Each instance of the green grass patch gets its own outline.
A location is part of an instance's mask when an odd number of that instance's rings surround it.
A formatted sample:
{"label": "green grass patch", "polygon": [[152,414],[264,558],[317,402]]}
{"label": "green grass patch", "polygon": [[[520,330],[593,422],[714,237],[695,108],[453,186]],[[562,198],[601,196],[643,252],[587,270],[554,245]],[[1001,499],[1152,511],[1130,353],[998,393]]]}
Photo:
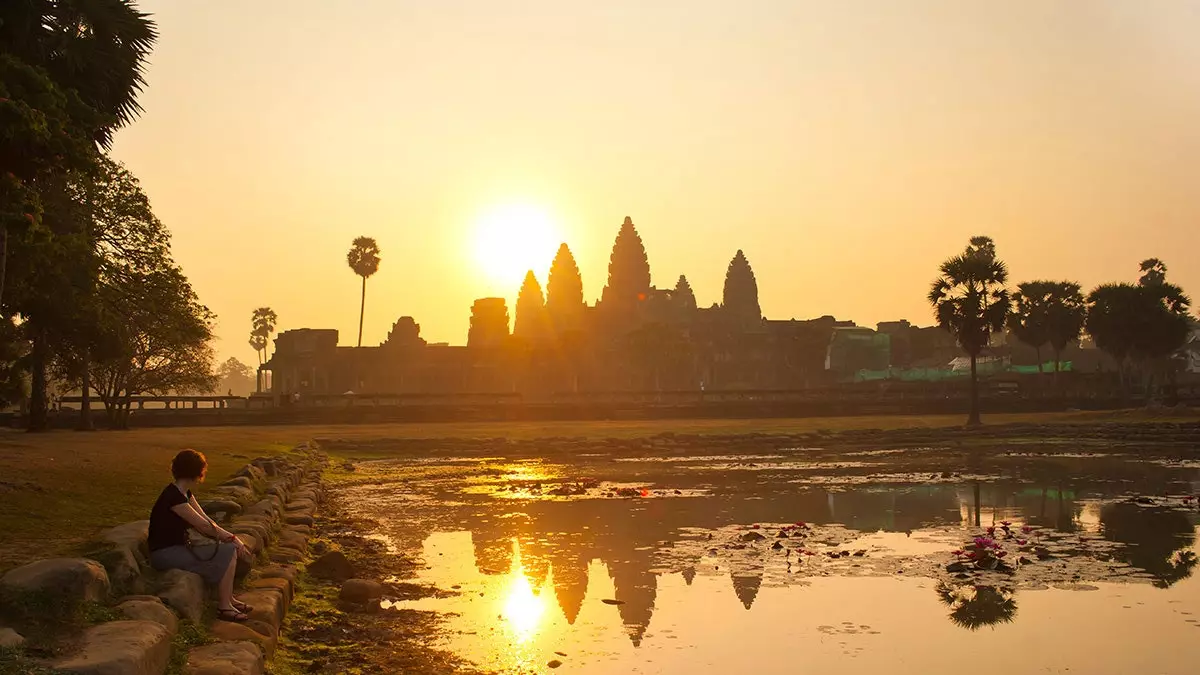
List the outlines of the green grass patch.
{"label": "green grass patch", "polygon": [[198,624],[190,621],[181,621],[177,632],[172,641],[171,657],[164,675],[180,675],[186,665],[189,651],[194,648],[208,644],[213,641],[205,625]]}
{"label": "green grass patch", "polygon": [[6,648],[0,647],[0,675],[56,675],[62,672],[45,667],[27,656],[22,648]]}

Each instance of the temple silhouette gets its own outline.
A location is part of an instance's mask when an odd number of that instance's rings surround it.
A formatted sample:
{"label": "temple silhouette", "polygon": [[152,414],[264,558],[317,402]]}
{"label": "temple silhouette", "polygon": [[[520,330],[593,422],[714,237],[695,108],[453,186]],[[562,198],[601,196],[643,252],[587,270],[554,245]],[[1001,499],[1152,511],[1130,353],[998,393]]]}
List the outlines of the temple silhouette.
{"label": "temple silhouette", "polygon": [[962,354],[951,335],[936,327],[919,328],[904,320],[880,323],[874,330],[828,316],[805,320],[773,320],[762,317],[756,278],[747,255],[738,249],[727,269],[721,303],[700,308],[686,276],[680,276],[672,288],[652,287],[650,265],[643,244],[631,218],[626,217],[616,236],[601,297],[593,305],[585,303],[580,269],[566,243],[558,249],[543,287],[532,270],[524,277],[512,316],[504,298],[480,298],[473,303],[466,346],[426,343],[413,316],[400,317],[380,346],[340,348],[337,330],[304,328],[284,331],[276,338],[274,355],[260,368],[260,390],[279,395],[310,394],[553,394],[598,392],[673,391],[802,390],[842,381],[857,372],[945,365]]}

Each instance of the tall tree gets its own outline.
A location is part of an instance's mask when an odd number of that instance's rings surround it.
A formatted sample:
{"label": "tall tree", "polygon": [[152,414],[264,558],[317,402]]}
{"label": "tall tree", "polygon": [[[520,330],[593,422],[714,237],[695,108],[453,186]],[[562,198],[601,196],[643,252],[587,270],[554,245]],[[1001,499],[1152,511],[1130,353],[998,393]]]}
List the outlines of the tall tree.
{"label": "tall tree", "polygon": [[1066,281],[1032,281],[1020,284],[1013,295],[1014,311],[1009,321],[1009,327],[1017,338],[1037,350],[1039,373],[1042,369],[1040,348],[1049,343],[1054,356],[1054,373],[1060,370],[1062,352],[1070,342],[1078,341],[1086,316],[1086,302],[1077,283]]}
{"label": "tall tree", "polygon": [[738,250],[728,266],[724,284],[722,309],[726,314],[740,323],[752,323],[761,321],[762,315],[758,297],[758,289],[754,273],[742,250]]}
{"label": "tall tree", "polygon": [[566,243],[561,243],[550,268],[546,289],[546,310],[555,330],[560,333],[581,329],[584,308],[583,287],[581,275],[577,264]]}
{"label": "tall tree", "polygon": [[1112,356],[1121,367],[1122,382],[1126,382],[1125,371],[1127,365],[1132,364],[1142,370],[1146,380],[1147,396],[1153,396],[1154,373],[1166,370],[1167,362],[1186,342],[1191,329],[1189,312],[1190,300],[1179,286],[1166,282],[1167,267],[1159,259],[1150,258],[1140,264],[1141,275],[1137,284],[1115,283],[1100,285],[1089,294],[1086,327],[1098,346]]}
{"label": "tall tree", "polygon": [[996,256],[994,241],[985,236],[972,237],[964,252],[941,263],[939,275],[932,283],[928,298],[940,327],[952,333],[970,358],[970,410],[967,425],[980,425],[980,417],[978,393],[977,358],[989,341],[991,334],[1001,330],[1010,310],[1010,299],[1007,287],[1007,267]]}
{"label": "tall tree", "polygon": [[259,348],[259,360],[260,366],[268,360],[267,348],[270,336],[275,330],[277,322],[277,314],[269,307],[260,307],[255,309],[252,315],[252,326],[251,333],[252,339],[257,337],[262,339],[253,341],[255,345],[262,344]]}
{"label": "tall tree", "polygon": [[268,345],[267,338],[263,335],[256,333],[252,328],[248,343],[255,351],[261,367],[264,363],[263,354]]}
{"label": "tall tree", "polygon": [[675,302],[676,306],[686,313],[697,309],[697,302],[692,288],[685,275],[680,275],[672,294],[672,298]]}
{"label": "tall tree", "polygon": [[514,326],[513,335],[524,339],[530,342],[539,342],[545,338],[548,326],[545,303],[540,285],[531,269],[525,277],[516,302]]}
{"label": "tall tree", "polygon": [[232,395],[239,396],[247,395],[253,391],[255,385],[253,368],[234,357],[230,357],[217,367],[214,375],[217,380],[216,393],[227,392]]}
{"label": "tall tree", "polygon": [[0,215],[0,302],[3,298],[10,237],[13,229],[39,223],[40,210],[34,185],[41,176],[86,168],[97,146],[108,148],[115,130],[131,121],[141,111],[136,98],[144,85],[143,66],[156,38],[155,24],[129,0],[21,0],[0,3],[0,125],[4,130],[0,138],[0,202],[7,206]]}
{"label": "tall tree", "polygon": [[214,356],[211,344],[214,316],[199,300],[179,268],[171,263],[140,277],[136,284],[124,287],[104,286],[101,290],[106,296],[106,304],[113,309],[109,326],[119,342],[117,354],[94,362],[92,380],[105,406],[111,425],[116,428],[127,428],[131,398],[139,394],[198,393],[211,391],[217,382],[214,372]]}
{"label": "tall tree", "polygon": [[632,327],[639,304],[646,299],[650,289],[651,277],[649,265],[644,245],[630,217],[626,217],[616,237],[610,259],[607,284],[602,291],[600,305],[617,325],[618,331]]}
{"label": "tall tree", "polygon": [[366,279],[377,272],[380,262],[380,250],[374,238],[360,236],[354,240],[351,248],[347,255],[347,263],[353,271],[362,278],[362,294],[360,308],[360,321],[357,346],[362,347],[363,320],[365,312],[365,301]]}

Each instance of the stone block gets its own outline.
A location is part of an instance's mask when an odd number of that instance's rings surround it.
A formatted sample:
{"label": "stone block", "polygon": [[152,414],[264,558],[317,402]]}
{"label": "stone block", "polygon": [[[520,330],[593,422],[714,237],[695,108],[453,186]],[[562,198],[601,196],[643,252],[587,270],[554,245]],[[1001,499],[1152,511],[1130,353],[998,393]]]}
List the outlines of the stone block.
{"label": "stone block", "polygon": [[218,498],[224,500],[233,501],[242,505],[246,505],[254,503],[256,499],[256,494],[252,489],[241,486],[219,486],[212,491],[214,498]]}
{"label": "stone block", "polygon": [[12,629],[5,627],[0,627],[0,648],[17,648],[24,644],[25,638]]}
{"label": "stone block", "polygon": [[314,518],[312,514],[297,512],[287,512],[284,521],[289,525],[303,525],[312,526],[314,523]]}
{"label": "stone block", "polygon": [[61,600],[67,609],[89,601],[102,601],[107,598],[110,588],[110,582],[105,568],[98,561],[82,558],[62,558],[36,561],[11,570],[0,578],[0,597],[18,597],[31,595]]}
{"label": "stone block", "polygon": [[152,596],[133,596],[119,603],[116,608],[124,616],[128,619],[138,621],[151,621],[163,625],[173,637],[178,629],[178,618],[172,610],[162,603],[159,598]]}
{"label": "stone block", "polygon": [[230,519],[242,513],[242,506],[236,501],[224,499],[213,499],[199,502],[204,512],[214,519],[220,522],[226,522]]}
{"label": "stone block", "polygon": [[259,579],[282,579],[287,582],[291,593],[295,594],[296,579],[298,572],[297,568],[291,565],[279,564],[272,564],[263,567],[258,570],[256,576]]}
{"label": "stone block", "polygon": [[239,596],[242,602],[252,606],[253,610],[250,614],[250,618],[267,623],[276,628],[280,626],[285,615],[285,602],[282,594],[276,589],[267,589],[250,590]]}
{"label": "stone block", "polygon": [[305,554],[294,549],[281,546],[276,546],[271,548],[268,557],[270,561],[279,564],[294,564],[304,560]]}
{"label": "stone block", "polygon": [[233,475],[236,477],[245,477],[254,482],[261,482],[265,480],[266,474],[263,469],[253,464],[246,464]]}
{"label": "stone block", "polygon": [[339,599],[347,602],[358,603],[364,603],[382,598],[386,589],[384,585],[376,581],[360,579],[349,579],[343,583],[339,593]]}
{"label": "stone block", "polygon": [[83,632],[78,651],[51,664],[56,671],[86,675],[161,675],[168,665],[171,647],[171,636],[165,627],[153,621],[115,621],[92,626]]}
{"label": "stone block", "polygon": [[270,625],[260,621],[249,620],[241,623],[217,620],[209,626],[209,633],[214,639],[224,642],[251,642],[258,645],[268,660],[272,657],[278,641],[277,633]]}
{"label": "stone block", "polygon": [[190,651],[183,671],[184,675],[260,675],[264,673],[265,665],[264,655],[260,647],[252,642],[220,642],[195,648]]}
{"label": "stone block", "polygon": [[355,572],[353,566],[341,551],[331,551],[320,556],[309,565],[307,569],[308,573],[317,578],[335,581],[343,581],[355,577]]}
{"label": "stone block", "polygon": [[287,579],[279,578],[260,578],[246,582],[245,587],[247,592],[263,590],[278,592],[284,598],[284,613],[288,610],[291,601],[293,597],[293,590],[292,585]]}
{"label": "stone block", "polygon": [[278,545],[288,548],[294,549],[303,553],[308,551],[308,538],[300,533],[289,529],[285,529],[279,533],[277,540]]}
{"label": "stone block", "polygon": [[136,549],[124,546],[105,544],[108,548],[90,553],[92,557],[104,566],[109,578],[112,590],[118,593],[139,593],[145,591],[145,581],[143,575],[143,569],[147,566],[146,558],[137,553]]}
{"label": "stone block", "polygon": [[147,543],[149,520],[140,520],[119,525],[104,531],[100,535],[99,540],[114,546],[128,548],[138,557],[138,561],[143,564],[148,560],[149,554]]}
{"label": "stone block", "polygon": [[244,516],[257,515],[267,516],[275,523],[283,511],[280,500],[276,497],[271,496],[260,500],[243,510]]}
{"label": "stone block", "polygon": [[235,486],[242,487],[253,490],[254,486],[253,481],[249,478],[245,476],[236,476],[221,483],[220,486],[224,487],[227,486]]}
{"label": "stone block", "polygon": [[179,615],[188,620],[199,621],[202,615],[205,600],[204,585],[203,579],[197,574],[177,569],[172,569],[163,573],[160,578],[160,589],[158,596],[165,603],[176,611]]}

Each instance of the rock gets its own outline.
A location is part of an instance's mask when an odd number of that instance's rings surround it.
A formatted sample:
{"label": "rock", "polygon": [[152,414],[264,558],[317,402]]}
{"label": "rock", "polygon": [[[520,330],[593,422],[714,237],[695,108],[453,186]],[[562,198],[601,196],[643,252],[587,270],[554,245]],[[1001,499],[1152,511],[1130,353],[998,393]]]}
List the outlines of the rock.
{"label": "rock", "polygon": [[62,600],[70,607],[91,601],[101,601],[107,598],[110,588],[110,582],[105,568],[97,561],[81,558],[63,558],[36,561],[11,570],[0,578],[0,597],[8,597],[30,595],[47,596]]}
{"label": "rock", "polygon": [[294,498],[288,502],[285,508],[286,512],[292,512],[311,513],[315,512],[316,506],[313,500],[302,498]]}
{"label": "rock", "polygon": [[25,642],[25,638],[12,629],[4,627],[0,627],[0,648],[14,648],[19,647]]}
{"label": "rock", "polygon": [[266,477],[266,472],[261,468],[252,464],[247,464],[234,474],[235,477],[245,477],[255,482],[265,481]]}
{"label": "rock", "polygon": [[231,486],[242,487],[253,490],[253,483],[250,478],[243,476],[236,476],[221,483],[221,487]]}
{"label": "rock", "polygon": [[170,657],[171,637],[167,629],[160,624],[152,621],[113,621],[92,626],[82,633],[81,648],[73,654],[50,664],[55,670],[90,675],[159,675],[165,671]]}
{"label": "rock", "polygon": [[960,561],[959,561],[948,564],[946,567],[946,571],[952,573],[958,573],[965,572],[969,569],[967,565]]}
{"label": "rock", "polygon": [[561,666],[562,662],[558,659],[554,659],[547,662],[547,667],[551,669],[555,669]]}
{"label": "rock", "polygon": [[251,489],[240,486],[221,486],[213,489],[213,494],[241,504],[250,504],[255,501],[256,493]]}
{"label": "rock", "polygon": [[764,540],[765,538],[763,535],[757,532],[747,532],[738,538],[743,542],[752,542]]}
{"label": "rock", "polygon": [[286,612],[293,597],[293,592],[291,584],[287,579],[281,578],[259,578],[246,583],[246,588],[248,591],[259,590],[270,590],[278,592],[283,598],[284,602],[284,611]]}
{"label": "rock", "polygon": [[143,567],[148,566],[144,557],[133,548],[125,546],[112,546],[104,550],[95,552],[91,555],[98,562],[103,565],[110,580],[111,589],[118,593],[138,593],[145,590],[145,584],[143,576]]}
{"label": "rock", "polygon": [[170,635],[174,636],[178,629],[178,619],[173,611],[164,605],[159,598],[150,596],[133,596],[133,598],[124,600],[115,608],[128,619],[139,621],[149,621],[157,623],[167,629]]}
{"label": "rock", "polygon": [[307,551],[308,545],[308,539],[304,536],[296,532],[288,530],[283,530],[278,537],[278,544],[284,547],[294,549],[303,552]]}
{"label": "rock", "polygon": [[343,581],[354,577],[354,568],[343,553],[339,551],[331,551],[314,560],[307,568],[307,572],[317,578],[334,581]]}
{"label": "rock", "polygon": [[268,556],[271,561],[278,564],[293,564],[302,561],[306,555],[297,550],[281,546],[272,547],[272,549]]}
{"label": "rock", "polygon": [[201,507],[205,512],[216,520],[221,521],[228,521],[229,519],[242,513],[242,507],[237,501],[217,499],[200,502]]}
{"label": "rock", "polygon": [[204,604],[204,581],[198,574],[177,569],[172,569],[163,573],[160,578],[161,589],[158,595],[162,601],[179,613],[185,619],[198,622],[202,616]]}
{"label": "rock", "polygon": [[295,591],[295,581],[298,571],[294,566],[275,564],[263,567],[258,570],[257,575],[258,579],[282,579],[288,582],[289,592],[294,595]]}
{"label": "rock", "polygon": [[184,675],[261,675],[265,669],[264,656],[260,648],[254,642],[220,642],[192,649],[183,670]]}
{"label": "rock", "polygon": [[238,595],[241,601],[253,607],[250,618],[255,620],[264,622],[276,628],[280,626],[285,615],[285,600],[279,591],[272,589],[256,589]]}
{"label": "rock", "polygon": [[277,634],[270,625],[260,621],[249,620],[241,623],[217,620],[210,625],[209,632],[214,639],[225,642],[251,642],[258,645],[269,660],[273,654],[278,642]]}
{"label": "rock", "polygon": [[280,515],[282,511],[278,498],[270,497],[258,501],[242,511],[244,516],[257,515],[261,515],[269,517],[272,523],[276,521]]}
{"label": "rock", "polygon": [[108,529],[101,533],[99,540],[112,545],[131,549],[139,558],[139,562],[145,562],[148,558],[147,540],[149,520],[140,520],[127,523]]}
{"label": "rock", "polygon": [[362,603],[381,598],[386,588],[380,583],[372,580],[356,579],[351,579],[344,582],[339,593],[339,599],[347,602]]}
{"label": "rock", "polygon": [[289,525],[303,525],[312,526],[314,523],[313,515],[296,512],[298,513],[288,513],[285,517],[285,522]]}

